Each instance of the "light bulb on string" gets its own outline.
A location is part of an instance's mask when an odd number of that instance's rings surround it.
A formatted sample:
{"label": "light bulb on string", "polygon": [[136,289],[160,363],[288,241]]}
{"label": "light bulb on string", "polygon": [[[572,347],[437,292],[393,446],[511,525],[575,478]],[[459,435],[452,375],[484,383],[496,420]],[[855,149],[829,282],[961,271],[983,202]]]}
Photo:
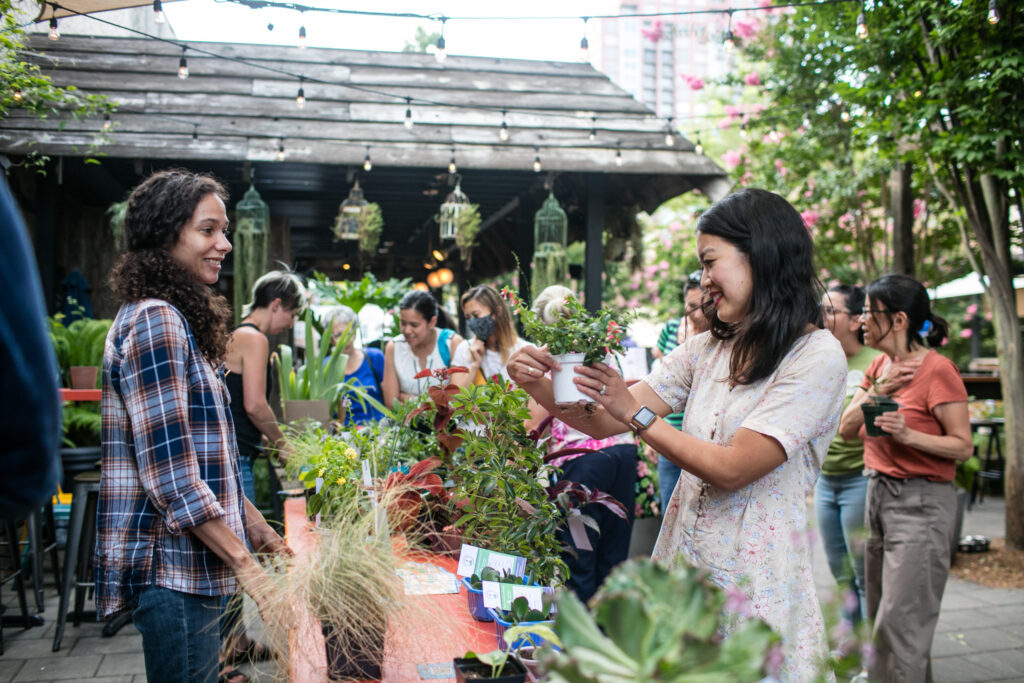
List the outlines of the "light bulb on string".
{"label": "light bulb on string", "polygon": [[104,113],[104,121],[102,127],[104,131],[109,131],[112,127],[111,117],[109,113]]}
{"label": "light bulb on string", "polygon": [[49,21],[49,28],[48,37],[51,41],[55,41],[59,40],[60,36],[57,19],[54,14]]}
{"label": "light bulb on string", "polygon": [[457,172],[457,168],[455,156],[455,150],[454,146],[451,150],[451,156],[450,161],[448,167],[448,171],[450,174],[454,174]]}
{"label": "light bulb on string", "polygon": [[728,16],[728,24],[727,29],[723,37],[723,44],[727,53],[731,53],[735,46],[733,33],[731,30],[732,16],[732,12],[731,10],[727,12]]}
{"label": "light bulb on string", "polygon": [[369,172],[372,170],[373,166],[370,155],[370,147],[368,144],[366,147],[366,154],[364,159],[363,166],[364,171]]}
{"label": "light bulb on string", "polygon": [[17,101],[21,101],[23,97],[23,93],[20,89],[16,89],[13,93],[12,95],[14,100]]}
{"label": "light bulb on string", "polygon": [[446,61],[447,57],[446,46],[444,35],[444,31],[447,18],[445,17],[440,17],[441,25],[441,29],[439,37],[436,44],[435,59],[437,63],[442,64]]}
{"label": "light bulb on string", "polygon": [[673,117],[668,117],[666,121],[666,131],[664,141],[666,146],[670,147],[674,146],[675,142],[675,138],[674,133],[672,127],[672,123]]}
{"label": "light bulb on string", "polygon": [[187,61],[185,54],[188,47],[182,46],[182,54],[179,60],[178,77],[183,80],[188,78],[190,73]]}
{"label": "light bulb on string", "polygon": [[403,125],[406,129],[411,129],[413,126],[413,120],[411,110],[411,97],[406,97],[406,101],[407,107],[404,118]]}
{"label": "light bulb on string", "polygon": [[192,140],[197,142],[198,138],[198,124],[193,124],[194,128],[193,127]]}
{"label": "light bulb on string", "polygon": [[540,157],[539,152],[539,148],[535,148],[535,158],[533,164],[533,168],[534,172],[538,173],[542,171],[542,166]]}
{"label": "light bulb on string", "polygon": [[502,121],[500,126],[498,135],[500,140],[503,142],[508,141],[510,137],[509,129],[506,120],[506,111],[502,109]]}
{"label": "light bulb on string", "polygon": [[841,120],[844,122],[849,122],[851,118],[849,111],[845,110],[844,109],[840,115]]}
{"label": "light bulb on string", "polygon": [[305,97],[303,84],[305,78],[300,76],[300,80],[299,87],[297,92],[296,103],[299,109],[303,109],[305,105]]}
{"label": "light bulb on string", "polygon": [[988,23],[993,24],[993,25],[998,23],[1000,19],[999,13],[998,11],[997,0],[989,0],[988,9],[987,19]]}
{"label": "light bulb on string", "polygon": [[701,144],[699,132],[696,136],[695,152],[699,155],[703,155],[704,151],[703,145]]}
{"label": "light bulb on string", "polygon": [[621,167],[624,163],[621,151],[621,147],[616,150],[615,161],[616,166]]}
{"label": "light bulb on string", "polygon": [[591,142],[595,141],[597,136],[596,125],[596,116],[592,116],[591,119],[592,125],[589,134],[588,138]]}
{"label": "light bulb on string", "polygon": [[589,42],[586,33],[587,24],[589,17],[581,17],[584,24],[583,33],[580,44],[580,58],[582,62],[589,62],[590,55],[589,54]]}
{"label": "light bulb on string", "polygon": [[740,135],[742,139],[746,140],[748,137],[748,131],[746,122],[742,120],[740,128]]}
{"label": "light bulb on string", "polygon": [[865,14],[862,8],[858,15],[855,33],[856,37],[862,40],[867,39],[869,34]]}
{"label": "light bulb on string", "polygon": [[162,9],[162,4],[161,0],[153,0],[153,4],[152,4],[154,16],[154,22],[157,24],[164,24],[166,20],[164,13]]}
{"label": "light bulb on string", "polygon": [[304,25],[302,25],[299,30],[298,39],[298,45],[299,49],[306,49],[307,45],[307,34],[306,29]]}
{"label": "light bulb on string", "polygon": [[285,157],[285,148],[283,144],[283,138],[279,142],[277,154],[277,161],[284,161]]}

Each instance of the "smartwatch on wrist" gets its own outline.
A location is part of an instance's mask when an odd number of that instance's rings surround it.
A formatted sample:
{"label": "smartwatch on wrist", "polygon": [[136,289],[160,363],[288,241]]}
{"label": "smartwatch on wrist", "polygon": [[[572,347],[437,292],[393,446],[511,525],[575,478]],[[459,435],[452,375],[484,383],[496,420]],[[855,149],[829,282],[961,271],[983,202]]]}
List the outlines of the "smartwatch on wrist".
{"label": "smartwatch on wrist", "polygon": [[629,426],[634,432],[638,434],[650,427],[657,417],[656,413],[643,404],[638,411],[632,416],[629,422]]}

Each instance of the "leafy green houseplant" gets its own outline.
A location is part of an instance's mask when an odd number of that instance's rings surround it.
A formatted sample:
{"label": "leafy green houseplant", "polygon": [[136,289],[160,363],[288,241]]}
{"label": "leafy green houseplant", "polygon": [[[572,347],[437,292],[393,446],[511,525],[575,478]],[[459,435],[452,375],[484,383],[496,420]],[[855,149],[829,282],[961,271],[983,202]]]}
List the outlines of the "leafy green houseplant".
{"label": "leafy green houseplant", "polygon": [[696,568],[669,569],[646,559],[625,561],[608,578],[591,602],[589,611],[570,591],[559,595],[555,629],[561,641],[561,652],[544,651],[540,659],[552,683],[598,680],[609,683],[663,680],[682,681],[755,681],[777,672],[771,671],[779,638],[763,621],[755,618],[733,619],[748,608],[732,593],[712,585]]}
{"label": "leafy green houseplant", "polygon": [[384,224],[381,210],[379,204],[371,202],[365,208],[358,221],[359,251],[362,255],[371,256],[375,255],[380,239]]}
{"label": "leafy green houseplant", "polygon": [[487,653],[467,652],[463,658],[456,658],[454,662],[457,680],[464,681],[468,678],[484,678],[511,682],[523,680],[525,673],[524,669],[530,669],[536,679],[538,671],[530,666],[535,662],[532,658],[525,662],[523,656],[524,650],[530,650],[532,655],[532,647],[517,648],[516,643],[543,641],[557,647],[561,647],[561,641],[547,623],[536,623],[513,626],[505,630],[502,636],[504,646]]}
{"label": "leafy green houseplant", "polygon": [[[96,370],[102,363],[106,336],[112,323],[110,319],[100,319],[80,318],[65,326],[63,314],[58,314],[49,318],[49,331],[55,350],[62,377],[62,385],[73,388],[90,389],[98,388]],[[79,373],[71,369],[81,367],[93,368],[93,370],[83,374],[87,375],[83,385],[74,386],[78,383],[71,380]]]}
{"label": "leafy green houseplant", "polygon": [[[289,411],[289,402],[302,401],[322,402],[315,406],[302,406],[312,412],[302,417],[311,417],[324,424],[328,422],[331,414],[347,391],[354,387],[345,384],[345,367],[348,356],[339,352],[331,353],[332,345],[330,333],[321,334],[318,344],[314,340],[314,330],[316,326],[312,309],[307,309],[304,315],[305,329],[305,362],[295,368],[293,349],[287,345],[281,345],[277,354],[274,354],[274,361],[277,366],[281,398],[287,422],[294,422],[299,414],[298,406],[292,405]],[[343,338],[337,342],[337,349],[344,349],[355,332],[355,326],[349,326]],[[321,325],[321,329],[329,329],[331,324],[330,319]]]}

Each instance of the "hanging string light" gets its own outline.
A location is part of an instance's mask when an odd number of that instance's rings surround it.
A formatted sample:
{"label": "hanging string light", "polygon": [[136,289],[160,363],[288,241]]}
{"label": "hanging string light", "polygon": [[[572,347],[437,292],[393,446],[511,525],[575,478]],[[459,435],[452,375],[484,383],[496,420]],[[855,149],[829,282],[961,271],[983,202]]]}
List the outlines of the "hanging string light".
{"label": "hanging string light", "polygon": [[592,124],[591,127],[588,138],[591,142],[595,141],[597,136],[596,125],[596,116],[592,116],[591,119]]}
{"label": "hanging string light", "polygon": [[13,99],[16,101],[21,101],[23,97],[23,93],[20,89],[16,89],[13,93]]}
{"label": "hanging string light", "polygon": [[48,37],[51,41],[55,41],[59,40],[60,36],[57,19],[55,14],[56,6],[54,5],[53,13],[49,22],[49,28]]}
{"label": "hanging string light", "polygon": [[540,157],[539,152],[539,148],[535,148],[535,159],[533,163],[533,170],[538,173],[542,171],[542,166]]}
{"label": "hanging string light", "polygon": [[666,146],[670,147],[674,146],[675,142],[675,138],[674,133],[672,126],[673,117],[668,117],[666,121],[666,132],[664,140]]}
{"label": "hanging string light", "polygon": [[506,111],[502,109],[502,120],[498,135],[499,139],[503,142],[508,141],[510,136],[509,129],[506,120]]}
{"label": "hanging string light", "polygon": [[102,127],[104,131],[109,131],[112,126],[111,118],[109,113],[104,113],[104,121]]}
{"label": "hanging string light", "polygon": [[582,62],[589,62],[589,42],[586,34],[587,24],[589,17],[582,17],[583,25],[583,35],[580,43],[581,59]]}
{"label": "hanging string light", "polygon": [[616,150],[615,161],[616,166],[621,167],[623,164],[623,159],[621,151],[621,142]]}
{"label": "hanging string light", "polygon": [[182,46],[182,54],[179,60],[178,77],[183,80],[188,78],[190,73],[186,57],[185,55],[187,48],[186,46]]}
{"label": "hanging string light", "polygon": [[701,143],[700,136],[699,131],[696,135],[695,153],[699,155],[703,155],[704,151],[703,145]]}
{"label": "hanging string light", "polygon": [[366,145],[366,154],[364,159],[363,166],[364,171],[369,172],[372,170],[373,166],[372,161],[370,155],[370,145]]}
{"label": "hanging string light", "polygon": [[742,139],[746,140],[748,137],[748,133],[746,121],[741,121],[740,131],[740,135]]}
{"label": "hanging string light", "polygon": [[403,125],[406,129],[411,129],[413,126],[413,120],[411,110],[411,97],[406,97],[406,101],[407,107],[404,118]]}
{"label": "hanging string light", "polygon": [[723,43],[727,53],[731,53],[735,46],[733,34],[731,30],[732,18],[732,9],[727,11],[728,22],[727,29],[723,38]]}
{"label": "hanging string light", "polygon": [[154,14],[154,22],[157,24],[164,24],[166,20],[165,16],[162,9],[162,4],[161,0],[154,0],[152,5]]}
{"label": "hanging string light", "polygon": [[283,142],[283,138],[279,138],[279,142],[277,154],[277,161],[284,161],[285,157],[285,148]]}
{"label": "hanging string light", "polygon": [[194,127],[192,135],[192,140],[197,142],[198,138],[198,124],[193,124]]}
{"label": "hanging string light", "polygon": [[298,39],[298,45],[299,49],[306,49],[307,45],[307,34],[305,26],[301,25],[299,30]]}
{"label": "hanging string light", "polygon": [[998,23],[1000,19],[999,13],[998,11],[997,0],[989,0],[988,9],[987,19],[988,23],[993,25]]}
{"label": "hanging string light", "polygon": [[446,61],[447,57],[446,46],[444,35],[444,31],[447,18],[443,16],[440,18],[441,24],[441,29],[439,37],[436,44],[435,59],[437,63],[442,64]]}
{"label": "hanging string light", "polygon": [[857,22],[855,34],[857,38],[862,40],[867,39],[869,33],[868,30],[863,3],[857,18]]}
{"label": "hanging string light", "polygon": [[299,87],[297,92],[296,103],[299,109],[303,109],[305,105],[305,97],[303,84],[304,82],[304,77],[300,75],[299,80]]}
{"label": "hanging string light", "polygon": [[455,154],[455,149],[453,146],[451,149],[451,156],[450,161],[448,165],[448,171],[450,174],[454,174],[457,172],[457,168]]}

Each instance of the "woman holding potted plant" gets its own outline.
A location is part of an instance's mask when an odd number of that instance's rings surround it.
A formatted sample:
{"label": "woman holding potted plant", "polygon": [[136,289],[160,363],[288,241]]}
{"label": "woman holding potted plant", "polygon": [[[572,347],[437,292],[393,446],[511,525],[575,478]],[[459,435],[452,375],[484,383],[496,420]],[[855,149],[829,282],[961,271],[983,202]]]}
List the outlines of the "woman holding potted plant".
{"label": "woman holding potted plant", "polygon": [[281,623],[266,613],[269,579],[247,547],[246,538],[257,551],[291,554],[287,547],[240,490],[237,445],[222,377],[216,368],[226,353],[230,309],[212,290],[230,247],[224,187],[211,177],[181,170],[159,171],[141,183],[130,195],[124,223],[126,249],[111,273],[112,290],[123,303],[107,337],[102,389],[103,445],[95,563],[97,611],[104,617],[130,609],[142,639],[148,681],[216,681],[222,596],[232,594],[238,584],[255,599],[268,625]]}
{"label": "woman holding potted plant", "polygon": [[[450,329],[437,329],[439,310],[437,302],[429,293],[417,290],[407,292],[399,304],[399,314],[401,335],[387,344],[385,348],[385,364],[383,388],[385,406],[390,408],[397,401],[403,401],[420,396],[432,384],[440,381],[433,377],[416,377],[424,370],[433,370],[449,367],[463,338]],[[465,385],[472,379],[465,373],[459,373],[452,378],[454,384]]]}
{"label": "woman holding potted plant", "polygon": [[[874,620],[876,655],[869,669],[870,680],[885,681],[926,680],[930,678],[930,650],[949,567],[956,503],[953,483],[956,463],[967,460],[973,453],[966,389],[954,363],[927,346],[939,346],[949,330],[945,320],[932,314],[926,288],[908,275],[890,274],[869,283],[861,321],[866,344],[881,351],[865,372],[876,381],[863,381],[841,418],[840,434],[847,439],[858,435],[865,441],[864,462],[869,474],[867,497],[866,601],[868,618]],[[880,391],[891,393],[899,389],[900,410],[876,416],[876,423],[888,436],[866,436],[861,406]]]}
{"label": "woman holding potted plant", "polygon": [[[819,285],[813,267],[813,242],[798,212],[780,195],[748,188],[720,200],[701,216],[696,229],[710,333],[692,338],[665,357],[660,368],[628,389],[616,371],[603,363],[576,369],[576,384],[600,406],[594,411],[565,411],[562,420],[598,439],[629,429],[683,469],[666,513],[653,557],[660,562],[705,568],[714,582],[737,593],[737,616],[757,614],[781,635],[784,659],[778,678],[784,681],[815,680],[826,653],[823,620],[815,592],[807,534],[806,501],[837,426],[846,382],[846,360],[837,340],[822,328]],[[550,411],[556,408],[544,373],[558,366],[546,350],[522,349],[510,363],[510,376]],[[682,432],[665,423],[663,416],[684,410]]]}

